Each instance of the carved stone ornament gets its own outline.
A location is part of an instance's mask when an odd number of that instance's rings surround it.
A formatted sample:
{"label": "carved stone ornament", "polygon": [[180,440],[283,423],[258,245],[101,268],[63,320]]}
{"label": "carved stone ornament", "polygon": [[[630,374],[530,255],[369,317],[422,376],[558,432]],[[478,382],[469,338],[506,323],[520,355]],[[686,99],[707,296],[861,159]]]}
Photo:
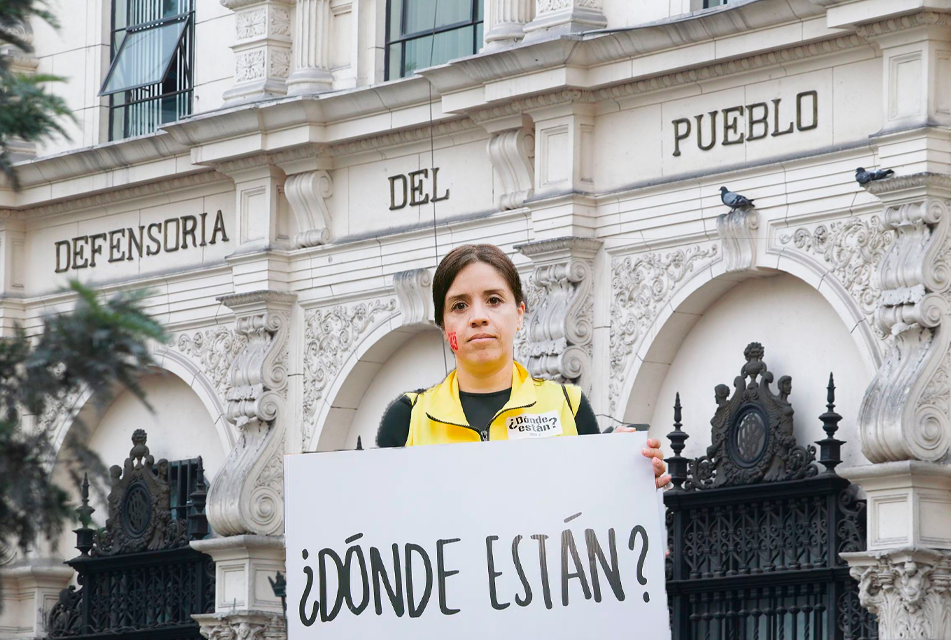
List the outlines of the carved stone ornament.
{"label": "carved stone ornament", "polygon": [[392,317],[396,311],[396,298],[389,298],[312,310],[305,313],[304,394],[304,412],[302,430],[302,450],[307,451],[315,427],[325,389],[336,379],[348,357],[355,351],[361,340],[371,328]]}
{"label": "carved stone ornament", "polygon": [[859,597],[861,604],[878,617],[879,629],[878,636],[884,640],[907,638],[951,639],[951,554],[934,550],[909,548],[888,552],[842,554],[851,564],[850,574],[859,582]]}
{"label": "carved stone ornament", "polygon": [[533,376],[587,386],[591,367],[593,328],[593,260],[602,243],[598,240],[572,237],[544,240],[514,247],[535,262],[536,267],[529,281],[526,293],[527,312],[519,337],[516,355]]}
{"label": "carved stone ornament", "polygon": [[186,519],[173,520],[170,511],[170,487],[168,475],[168,460],[162,459],[156,463],[147,446],[147,433],[141,429],[135,429],[132,438],[133,446],[123,466],[114,465],[109,469],[111,490],[108,496],[108,516],[104,529],[98,531],[90,555],[95,556],[108,556],[180,547],[188,544]]}
{"label": "carved stone ornament", "polygon": [[327,243],[331,240],[330,217],[327,201],[333,194],[333,183],[330,174],[322,169],[289,176],[284,185],[284,190],[299,229],[293,240],[294,246],[299,248],[316,246]]}
{"label": "carved stone ornament", "polygon": [[616,258],[612,262],[612,296],[610,338],[610,412],[615,415],[620,392],[631,363],[631,354],[636,352],[660,311],[679,289],[689,275],[709,265],[719,256],[718,248],[716,244],[703,247],[697,245],[664,253],[654,252]]}
{"label": "carved stone ornament", "polygon": [[287,640],[286,624],[283,616],[277,613],[266,611],[247,610],[242,612],[194,615],[195,620],[199,622],[201,635],[208,640]]}
{"label": "carved stone ornament", "polygon": [[224,399],[231,388],[229,374],[232,363],[237,356],[247,345],[247,335],[235,333],[234,328],[224,325],[191,332],[184,332],[172,343],[174,348],[196,361],[205,375],[211,380],[220,397]]}
{"label": "carved stone ornament", "polygon": [[718,407],[712,420],[711,443],[705,456],[692,461],[687,485],[691,489],[698,489],[800,479],[816,475],[815,448],[798,446],[793,431],[793,409],[788,400],[791,390],[791,376],[779,377],[777,395],[769,388],[775,378],[763,360],[764,348],[760,343],[752,342],[744,350],[746,361],[735,380],[732,398],[728,386],[721,384],[715,387],[715,397]]}
{"label": "carved stone ornament", "polygon": [[882,258],[894,240],[894,231],[882,227],[879,216],[873,216],[869,218],[852,217],[842,220],[819,224],[813,227],[800,227],[792,234],[782,234],[779,241],[785,245],[791,242],[796,249],[821,258],[829,266],[830,272],[847,291],[863,313],[871,320],[880,302],[881,294],[875,275]]}
{"label": "carved stone ornament", "polygon": [[518,128],[495,133],[487,144],[488,154],[493,167],[500,179],[501,187],[497,202],[500,211],[509,210],[521,207],[527,199],[532,197],[534,185],[534,148],[535,142],[533,130],[526,128]]}
{"label": "carved stone ornament", "polygon": [[282,462],[285,426],[280,418],[285,402],[287,379],[287,339],[291,308],[296,298],[293,294],[269,291],[224,296],[218,300],[234,311],[237,317],[235,332],[247,339],[244,348],[236,356],[229,370],[230,389],[227,393],[225,418],[239,429],[240,436],[235,447],[218,473],[208,494],[207,511],[209,522],[218,535],[226,536],[247,533],[278,535],[283,527],[282,470],[274,467]]}
{"label": "carved stone ornament", "polygon": [[723,253],[727,272],[740,272],[754,269],[756,262],[756,243],[755,232],[759,227],[759,221],[758,214],[755,209],[738,209],[726,214],[719,215],[717,219],[718,234],[723,244]]}
{"label": "carved stone ornament", "polygon": [[402,314],[402,325],[434,324],[434,308],[432,294],[432,272],[428,269],[414,269],[393,274],[393,285],[396,292],[400,310]]}
{"label": "carved stone ornament", "polygon": [[951,286],[951,247],[948,236],[949,212],[951,205],[951,178],[931,173],[883,180],[869,185],[868,190],[883,201],[882,229],[895,232],[895,239],[882,257],[877,275],[882,291],[879,306],[875,313],[875,323],[882,332],[895,337],[877,374],[867,389],[859,413],[859,430],[863,453],[872,463],[899,460],[941,461],[951,449],[951,420],[948,403],[948,354],[951,343],[951,325],[946,321],[951,310],[948,291]]}
{"label": "carved stone ornament", "polygon": [[232,46],[235,56],[235,85],[226,91],[223,96],[227,104],[236,104],[256,100],[282,96],[288,91],[285,82],[291,70],[291,45],[289,5],[295,4],[296,0],[220,0],[221,4],[235,12],[235,42]]}

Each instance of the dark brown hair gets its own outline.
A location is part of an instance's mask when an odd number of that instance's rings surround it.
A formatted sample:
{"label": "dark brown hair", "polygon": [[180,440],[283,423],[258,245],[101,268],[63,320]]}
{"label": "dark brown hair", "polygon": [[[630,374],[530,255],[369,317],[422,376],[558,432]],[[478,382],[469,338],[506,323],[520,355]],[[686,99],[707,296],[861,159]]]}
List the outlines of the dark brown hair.
{"label": "dark brown hair", "polygon": [[473,245],[469,244],[458,247],[445,256],[439,264],[434,275],[432,288],[436,325],[442,328],[446,294],[458,273],[470,263],[481,262],[492,265],[507,283],[514,296],[516,306],[525,301],[520,278],[515,265],[503,251],[491,244],[483,244]]}

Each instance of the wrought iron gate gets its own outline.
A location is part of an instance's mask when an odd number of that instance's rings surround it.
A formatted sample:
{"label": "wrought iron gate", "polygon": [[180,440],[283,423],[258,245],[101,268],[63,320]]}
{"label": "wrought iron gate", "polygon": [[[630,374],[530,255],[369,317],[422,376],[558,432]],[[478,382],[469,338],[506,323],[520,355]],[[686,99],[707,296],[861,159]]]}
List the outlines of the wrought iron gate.
{"label": "wrought iron gate", "polygon": [[744,351],[746,359],[731,396],[727,384],[715,387],[717,409],[712,421],[712,442],[705,456],[690,460],[680,455],[689,436],[682,429],[679,393],[676,398],[674,431],[667,435],[675,455],[667,460],[674,487],[665,493],[670,554],[665,564],[673,640],[876,640],[878,628],[874,617],[859,605],[857,583],[850,578],[847,564],[838,556],[841,552],[865,550],[865,503],[857,498],[854,486],[835,472],[843,442],[834,437],[841,417],[834,410],[834,383],[830,374],[827,411],[820,417],[827,437],[818,442],[820,470],[816,463],[815,446],[799,447],[793,435],[790,376],[780,376],[776,395],[770,388],[774,377],[763,360],[764,348],[753,342]]}
{"label": "wrought iron gate", "polygon": [[194,550],[188,544],[190,540],[203,538],[209,532],[204,510],[206,491],[200,458],[169,463],[163,459],[156,462],[146,446],[147,433],[139,428],[132,436],[133,447],[122,468],[115,466],[110,468],[111,481],[106,526],[98,531],[89,527],[92,508],[88,504],[88,483],[84,481],[81,506],[77,509],[83,527],[75,530],[80,556],[66,562],[77,571],[81,589],[71,586],[61,592],[59,602],[51,609],[48,622],[49,637],[79,639],[114,637],[141,639],[183,640],[200,638],[199,626],[190,615],[214,611],[215,568],[211,557]]}

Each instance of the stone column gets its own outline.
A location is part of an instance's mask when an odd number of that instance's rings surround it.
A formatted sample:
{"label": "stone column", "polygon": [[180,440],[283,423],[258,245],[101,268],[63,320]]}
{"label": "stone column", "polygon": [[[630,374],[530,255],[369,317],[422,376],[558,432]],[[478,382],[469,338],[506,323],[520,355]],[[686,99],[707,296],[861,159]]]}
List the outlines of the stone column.
{"label": "stone column", "polygon": [[487,7],[486,17],[491,26],[485,34],[486,52],[495,51],[513,46],[522,40],[525,36],[524,27],[531,22],[534,15],[535,0],[490,0]]}
{"label": "stone column", "polygon": [[577,384],[588,394],[590,390],[592,347],[594,331],[593,305],[594,258],[602,244],[600,240],[575,237],[568,237],[551,240],[543,240],[515,246],[537,266],[526,287],[527,314],[516,343],[516,358],[529,369],[533,376]]}
{"label": "stone column", "polygon": [[295,0],[220,0],[222,5],[235,12],[235,44],[231,46],[235,54],[235,85],[224,93],[224,99],[227,106],[283,96],[287,93],[286,81],[291,71],[291,11]]}
{"label": "stone column", "polygon": [[212,556],[216,565],[215,613],[195,616],[206,638],[243,637],[280,636],[284,631],[281,600],[274,594],[268,579],[284,571],[283,456],[286,448],[285,443],[289,351],[288,338],[291,313],[297,295],[273,291],[226,295],[218,300],[236,314],[236,333],[247,337],[247,345],[236,357],[229,371],[230,389],[227,394],[225,417],[240,433],[237,444],[216,477],[209,491],[206,506],[207,517],[216,537],[191,543],[193,548]]}
{"label": "stone column", "polygon": [[294,71],[287,80],[288,95],[299,95],[325,92],[331,90],[334,78],[330,70],[331,60],[331,23],[333,19],[330,0],[297,0],[294,41]]}
{"label": "stone column", "polygon": [[879,616],[879,638],[886,640],[912,637],[951,640],[951,466],[947,463],[951,449],[951,396],[949,348],[951,342],[951,250],[948,229],[951,213],[951,177],[926,172],[872,183],[867,189],[883,201],[882,226],[896,237],[881,261],[877,278],[883,291],[874,322],[893,340],[884,361],[865,394],[857,420],[863,454],[874,464],[846,469],[840,473],[862,487],[867,495],[868,539],[867,552],[843,554],[860,586],[861,603]]}
{"label": "stone column", "polygon": [[74,571],[60,560],[28,558],[7,566],[0,566],[0,583],[2,598],[0,614],[0,633],[8,633],[15,638],[34,638],[47,637],[47,616],[50,610],[58,601],[60,592],[67,587],[74,576]]}
{"label": "stone column", "polygon": [[571,33],[578,33],[607,27],[607,20],[603,12],[603,0],[535,0],[535,17],[524,29],[525,35],[525,42],[529,42]]}

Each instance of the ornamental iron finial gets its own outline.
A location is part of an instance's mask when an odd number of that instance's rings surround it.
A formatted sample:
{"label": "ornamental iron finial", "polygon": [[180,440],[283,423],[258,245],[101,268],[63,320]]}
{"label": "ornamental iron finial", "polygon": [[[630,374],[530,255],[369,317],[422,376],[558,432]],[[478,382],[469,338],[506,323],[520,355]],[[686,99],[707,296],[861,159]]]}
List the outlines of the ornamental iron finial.
{"label": "ornamental iron finial", "polygon": [[838,428],[838,423],[842,420],[842,416],[835,411],[835,388],[833,375],[830,371],[829,382],[827,388],[827,411],[819,417],[823,424],[823,428],[828,437],[816,442],[820,448],[819,462],[826,467],[825,473],[835,474],[834,468],[842,462],[841,455],[841,446],[846,442],[834,438]]}
{"label": "ornamental iron finial", "polygon": [[681,453],[685,447],[685,440],[689,438],[689,435],[682,431],[682,409],[679,392],[676,395],[674,407],[674,431],[670,432],[667,436],[671,443],[671,448],[674,452],[674,456],[668,459],[668,466],[672,482],[675,490],[682,490],[684,482],[687,480],[687,475],[688,459],[682,456]]}
{"label": "ornamental iron finial", "polygon": [[88,474],[84,474],[84,478],[81,488],[81,492],[82,504],[76,510],[81,526],[73,531],[77,537],[76,549],[79,550],[82,556],[88,556],[93,546],[95,530],[90,528],[91,514],[96,510],[89,505],[89,491]]}

